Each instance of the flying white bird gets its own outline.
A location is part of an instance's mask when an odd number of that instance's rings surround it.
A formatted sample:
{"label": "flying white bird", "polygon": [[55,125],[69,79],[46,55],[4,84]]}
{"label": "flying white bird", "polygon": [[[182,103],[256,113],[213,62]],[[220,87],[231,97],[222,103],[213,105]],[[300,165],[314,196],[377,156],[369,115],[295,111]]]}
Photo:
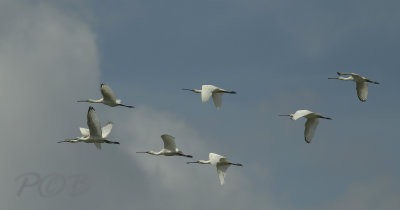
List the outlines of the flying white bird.
{"label": "flying white bird", "polygon": [[153,155],[175,156],[182,156],[190,158],[192,158],[192,156],[191,155],[187,155],[185,154],[176,147],[175,141],[173,136],[166,134],[162,134],[161,137],[163,141],[164,145],[164,147],[161,151],[157,152],[151,150],[146,152],[136,152],[139,153],[145,153]]}
{"label": "flying white bird", "polygon": [[134,108],[136,107],[132,106],[121,104],[121,100],[116,98],[111,88],[107,85],[102,83],[100,88],[103,98],[96,100],[95,99],[81,100],[80,100],[76,102],[81,102],[98,103],[102,103],[109,106],[113,107],[118,106],[122,106],[130,108]]}
{"label": "flying white bird", "polygon": [[200,160],[193,162],[187,162],[187,164],[193,163],[204,164],[211,164],[211,165],[216,167],[217,168],[217,172],[219,177],[220,183],[222,185],[224,184],[224,180],[226,173],[227,169],[232,165],[238,166],[242,166],[242,164],[238,163],[233,163],[229,161],[226,157],[213,153],[209,153],[209,160],[205,161],[206,160]]}
{"label": "flying white bird", "polygon": [[[360,101],[364,102],[367,100],[368,92],[368,83],[379,84],[378,82],[374,81],[360,75],[353,73],[342,73],[338,72],[336,73],[340,76],[339,77],[333,78],[327,78],[330,79],[349,80],[356,82],[356,88],[358,97]],[[349,77],[344,77],[341,75],[349,75]]]}
{"label": "flying white bird", "polygon": [[306,142],[309,143],[310,143],[314,135],[319,122],[319,118],[321,118],[331,120],[331,118],[322,116],[321,114],[312,112],[308,110],[298,110],[294,114],[282,115],[278,115],[281,116],[287,116],[291,117],[292,120],[296,120],[300,118],[300,117],[304,117],[307,118],[305,125],[304,137]]}
{"label": "flying white bird", "polygon": [[218,109],[221,107],[222,103],[222,96],[224,93],[235,94],[237,93],[234,91],[228,91],[224,89],[211,85],[202,85],[202,89],[201,90],[193,89],[187,89],[185,88],[181,90],[186,90],[191,91],[197,93],[201,93],[201,98],[203,103],[207,102],[211,96],[212,96],[215,107]]}
{"label": "flying white bird", "polygon": [[105,126],[101,128],[99,120],[95,112],[95,110],[91,105],[88,110],[87,117],[87,124],[89,129],[85,128],[80,128],[80,131],[82,135],[83,136],[72,139],[68,139],[63,141],[61,141],[57,143],[65,142],[74,143],[81,142],[90,143],[94,143],[97,149],[101,150],[101,143],[114,144],[119,144],[119,142],[117,142],[111,141],[106,139],[107,137],[110,133],[112,129],[112,123],[110,122]]}

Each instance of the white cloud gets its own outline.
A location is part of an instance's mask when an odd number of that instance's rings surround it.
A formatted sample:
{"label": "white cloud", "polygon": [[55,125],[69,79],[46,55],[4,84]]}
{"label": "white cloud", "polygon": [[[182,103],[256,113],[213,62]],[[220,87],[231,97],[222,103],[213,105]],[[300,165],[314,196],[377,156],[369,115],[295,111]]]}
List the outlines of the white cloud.
{"label": "white cloud", "polygon": [[[149,108],[139,108],[132,110],[111,109],[101,105],[95,106],[101,121],[105,122],[111,118],[116,117],[114,129],[110,136],[121,142],[121,145],[105,145],[100,153],[92,145],[82,144],[56,144],[58,140],[79,135],[78,127],[86,124],[85,116],[88,104],[76,103],[75,100],[90,97],[98,93],[99,80],[100,76],[96,37],[87,23],[46,3],[36,3],[7,1],[2,3],[0,11],[2,17],[0,23],[0,70],[2,74],[0,94],[2,99],[1,122],[2,136],[5,140],[0,149],[0,167],[3,172],[0,178],[0,199],[6,209],[70,209],[75,207],[82,209],[113,209],[133,207],[142,208],[188,209],[219,208],[241,209],[250,205],[262,210],[265,202],[263,195],[253,194],[250,182],[246,177],[245,168],[233,167],[229,169],[225,186],[220,187],[216,169],[210,166],[184,164],[187,159],[178,157],[157,157],[136,154],[135,151],[151,149],[156,150],[162,147],[161,134],[168,133],[175,136],[178,145],[184,152],[194,155],[195,159],[208,159],[208,152],[214,152],[207,145],[207,140],[199,138],[198,131],[188,126],[186,122],[171,114]],[[36,187],[28,187],[16,196],[23,180],[15,178],[30,171],[42,177],[54,173],[58,173],[66,177],[75,174],[83,174],[89,177],[91,187],[88,192],[76,197],[68,197],[68,190],[50,198],[42,197]],[[236,161],[233,154],[221,154]]]}
{"label": "white cloud", "polygon": [[[219,181],[215,167],[208,165],[188,165],[184,162],[202,159],[207,161],[209,152],[218,152],[213,150],[208,143],[209,139],[202,139],[197,130],[192,128],[186,121],[166,112],[155,110],[151,108],[146,108],[146,105],[140,105],[130,115],[119,118],[126,122],[118,128],[122,130],[117,138],[126,138],[125,143],[124,151],[131,156],[134,163],[144,170],[150,180],[148,187],[151,191],[152,197],[157,200],[155,207],[160,208],[168,202],[168,199],[175,198],[177,201],[163,207],[169,208],[188,209],[218,208],[241,209],[251,205],[253,209],[263,209],[269,206],[273,206],[273,203],[268,203],[268,194],[266,191],[261,194],[256,193],[252,182],[246,174],[254,172],[266,175],[266,171],[256,164],[246,165],[243,167],[230,167],[227,174],[225,186],[220,186]],[[145,151],[150,150],[159,151],[163,146],[160,135],[166,133],[174,136],[178,147],[186,153],[194,156],[193,159],[181,157],[176,157],[152,156],[145,154],[137,154],[136,151]],[[226,156],[233,161],[239,162],[241,161],[236,159],[234,154],[220,154]],[[200,202],[206,202],[199,206],[195,204]],[[168,197],[163,193],[169,193]]]}
{"label": "white cloud", "polygon": [[[71,14],[66,14],[46,3],[26,1],[1,1],[0,6],[0,73],[0,96],[2,100],[0,112],[1,117],[0,126],[2,137],[2,145],[0,149],[0,169],[3,173],[0,177],[0,200],[6,209],[25,209],[29,207],[35,209],[61,209],[57,199],[50,202],[45,205],[36,188],[32,187],[21,193],[21,197],[17,197],[17,193],[22,181],[15,178],[24,173],[35,173],[42,177],[55,173],[62,173],[65,177],[75,174],[74,167],[82,167],[82,165],[71,166],[65,158],[69,156],[79,157],[70,150],[61,148],[57,141],[78,134],[78,125],[71,125],[83,120],[87,107],[76,104],[75,100],[81,96],[86,95],[98,88],[100,74],[98,57],[95,36],[86,23],[76,18]],[[64,191],[64,196],[69,195]]]}

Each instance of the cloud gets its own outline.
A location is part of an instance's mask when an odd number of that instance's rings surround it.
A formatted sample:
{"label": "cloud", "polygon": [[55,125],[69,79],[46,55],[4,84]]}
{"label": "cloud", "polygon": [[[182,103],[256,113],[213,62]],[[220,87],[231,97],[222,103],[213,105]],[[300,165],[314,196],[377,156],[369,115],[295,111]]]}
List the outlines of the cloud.
{"label": "cloud", "polygon": [[[252,186],[245,174],[245,168],[233,167],[228,170],[225,187],[220,186],[215,168],[208,166],[186,165],[187,159],[178,157],[156,157],[136,154],[135,151],[151,149],[156,150],[162,147],[161,134],[168,133],[175,136],[178,146],[188,154],[193,154],[196,159],[208,159],[208,152],[215,152],[208,146],[207,139],[202,139],[197,130],[189,126],[185,120],[167,112],[148,108],[139,108],[134,110],[114,109],[100,105],[94,105],[102,123],[112,119],[116,123],[110,137],[120,141],[122,145],[104,145],[102,151],[97,151],[93,145],[85,144],[56,144],[58,140],[79,135],[78,127],[86,125],[86,115],[88,104],[76,103],[75,100],[97,96],[100,81],[99,60],[95,34],[87,23],[73,14],[65,12],[47,3],[36,3],[7,1],[2,3],[0,11],[2,17],[0,23],[0,68],[2,73],[0,94],[3,99],[1,113],[1,127],[3,143],[0,149],[0,167],[3,172],[0,178],[0,199],[6,209],[125,209],[134,207],[141,209],[185,209],[222,208],[241,209],[250,205],[257,209],[264,209],[265,199],[261,196],[253,193]],[[74,191],[72,177],[78,175],[88,180],[88,190],[76,196],[70,196]],[[48,197],[44,189],[58,193]],[[234,154],[221,154],[227,156],[236,161]],[[255,165],[248,167],[263,171]],[[56,179],[64,181],[60,184]],[[50,185],[51,181],[58,185]]]}
{"label": "cloud", "polygon": [[[3,172],[0,176],[0,200],[6,209],[69,209],[68,200],[72,185],[71,177],[75,175],[91,176],[97,167],[87,166],[84,160],[89,159],[82,150],[55,143],[61,139],[78,135],[78,123],[84,122],[87,106],[77,105],[74,100],[97,90],[100,77],[98,51],[96,44],[96,38],[87,23],[78,19],[72,14],[67,14],[44,2],[12,1],[1,1],[0,6],[0,73],[0,95],[2,102],[0,113],[2,117],[0,123],[2,138],[2,145],[0,149],[0,168]],[[59,194],[50,200],[44,195],[39,183],[34,185],[34,179],[47,180],[46,177],[54,177],[56,173],[59,180],[65,180],[65,186]],[[26,175],[30,176],[28,181],[33,185],[21,190],[21,186]],[[91,206],[79,196],[77,196],[75,205]],[[96,179],[91,179],[92,189],[96,184]],[[84,197],[88,198],[87,192]]]}
{"label": "cloud", "polygon": [[[259,168],[262,166],[255,164],[251,164],[244,167],[230,167],[227,173],[226,182],[224,186],[220,186],[219,181],[215,167],[208,165],[188,165],[184,163],[187,161],[192,161],[192,159],[180,157],[151,156],[146,154],[137,154],[136,151],[145,151],[150,150],[159,151],[163,145],[160,135],[165,134],[169,134],[174,136],[178,147],[186,153],[194,156],[193,160],[208,160],[208,153],[211,152],[219,153],[210,148],[209,139],[202,138],[199,132],[193,128],[185,120],[165,111],[156,110],[145,105],[141,105],[129,115],[124,117],[120,116],[121,121],[125,123],[119,126],[120,131],[117,138],[125,138],[125,144],[124,151],[132,157],[132,162],[146,173],[146,177],[150,180],[146,188],[150,189],[152,199],[157,200],[154,204],[155,208],[200,209],[209,208],[213,209],[218,208],[241,209],[251,205],[253,209],[263,209],[267,206],[273,206],[273,203],[267,203],[268,197],[268,193],[259,194],[255,193],[253,186],[246,173],[256,172],[265,174],[265,169]],[[227,156],[230,160],[239,162],[241,161],[236,159],[234,154],[220,154]]]}

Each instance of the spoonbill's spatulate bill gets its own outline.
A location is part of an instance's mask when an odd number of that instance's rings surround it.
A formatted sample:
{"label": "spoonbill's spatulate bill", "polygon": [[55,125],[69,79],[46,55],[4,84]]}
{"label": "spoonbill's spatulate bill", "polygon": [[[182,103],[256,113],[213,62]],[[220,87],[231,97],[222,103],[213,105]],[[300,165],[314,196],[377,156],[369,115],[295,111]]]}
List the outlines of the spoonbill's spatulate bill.
{"label": "spoonbill's spatulate bill", "polygon": [[242,164],[238,163],[233,163],[229,161],[226,157],[213,153],[209,153],[209,160],[200,160],[193,162],[187,162],[187,164],[193,163],[202,164],[211,164],[211,165],[216,167],[220,182],[221,185],[223,185],[225,181],[224,181],[226,174],[227,169],[232,165],[238,166],[242,166]]}
{"label": "spoonbill's spatulate bill", "polygon": [[94,143],[97,149],[101,149],[101,143],[114,144],[119,144],[119,142],[109,141],[111,140],[106,139],[107,137],[110,133],[112,129],[112,123],[108,121],[108,124],[102,128],[100,126],[100,122],[95,112],[95,110],[91,105],[88,110],[87,117],[87,124],[89,129],[85,128],[80,128],[80,131],[82,135],[83,136],[79,137],[58,142],[58,143],[65,142],[74,143],[81,142],[90,143]]}
{"label": "spoonbill's spatulate bill", "polygon": [[109,106],[113,107],[118,106],[122,106],[130,108],[135,108],[134,106],[126,105],[122,104],[120,99],[116,99],[116,98],[112,90],[109,86],[105,84],[101,84],[101,93],[103,97],[103,98],[96,100],[92,99],[84,100],[80,100],[77,102],[81,102],[98,103],[102,103]]}
{"label": "spoonbill's spatulate bill", "polygon": [[161,151],[157,152],[151,150],[146,152],[136,152],[139,153],[146,153],[151,155],[155,155],[174,156],[182,156],[190,158],[193,156],[184,154],[183,152],[176,147],[175,139],[173,136],[166,134],[162,134],[161,137],[163,141],[164,145],[164,147]]}
{"label": "spoonbill's spatulate bill", "polygon": [[197,93],[201,93],[201,98],[203,103],[207,102],[210,98],[211,96],[213,99],[213,101],[216,108],[219,109],[222,105],[222,96],[224,93],[235,94],[237,93],[234,91],[228,91],[224,89],[211,85],[202,85],[202,89],[201,90],[193,89],[187,89],[185,88],[182,90],[186,90],[191,91]]}
{"label": "spoonbill's spatulate bill", "polygon": [[[349,80],[354,81],[356,84],[357,95],[360,101],[364,102],[367,100],[368,92],[368,83],[379,84],[378,82],[374,81],[360,75],[353,73],[342,73],[338,72],[336,73],[340,76],[333,78],[327,78],[330,79]],[[349,76],[347,77],[342,77],[344,76]]]}
{"label": "spoonbill's spatulate bill", "polygon": [[322,116],[321,114],[312,112],[308,110],[299,110],[294,113],[295,114],[281,115],[278,116],[287,116],[291,117],[292,120],[296,120],[302,117],[308,118],[305,124],[305,126],[304,137],[306,142],[309,143],[310,143],[314,135],[319,122],[319,118],[321,118],[331,120],[331,118]]}

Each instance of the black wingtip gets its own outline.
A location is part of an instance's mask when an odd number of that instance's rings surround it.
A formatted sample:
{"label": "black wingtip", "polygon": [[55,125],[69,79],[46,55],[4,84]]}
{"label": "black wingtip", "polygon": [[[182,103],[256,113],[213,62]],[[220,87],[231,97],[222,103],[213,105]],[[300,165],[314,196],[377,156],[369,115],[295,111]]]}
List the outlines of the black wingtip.
{"label": "black wingtip", "polygon": [[362,102],[366,102],[368,100],[359,98],[360,101]]}
{"label": "black wingtip", "polygon": [[95,111],[94,107],[93,106],[89,106],[89,107],[88,111],[92,110]]}
{"label": "black wingtip", "polygon": [[305,136],[305,142],[308,144],[310,144],[311,140],[309,142]]}
{"label": "black wingtip", "polygon": [[339,72],[336,73],[340,76],[342,74]]}

